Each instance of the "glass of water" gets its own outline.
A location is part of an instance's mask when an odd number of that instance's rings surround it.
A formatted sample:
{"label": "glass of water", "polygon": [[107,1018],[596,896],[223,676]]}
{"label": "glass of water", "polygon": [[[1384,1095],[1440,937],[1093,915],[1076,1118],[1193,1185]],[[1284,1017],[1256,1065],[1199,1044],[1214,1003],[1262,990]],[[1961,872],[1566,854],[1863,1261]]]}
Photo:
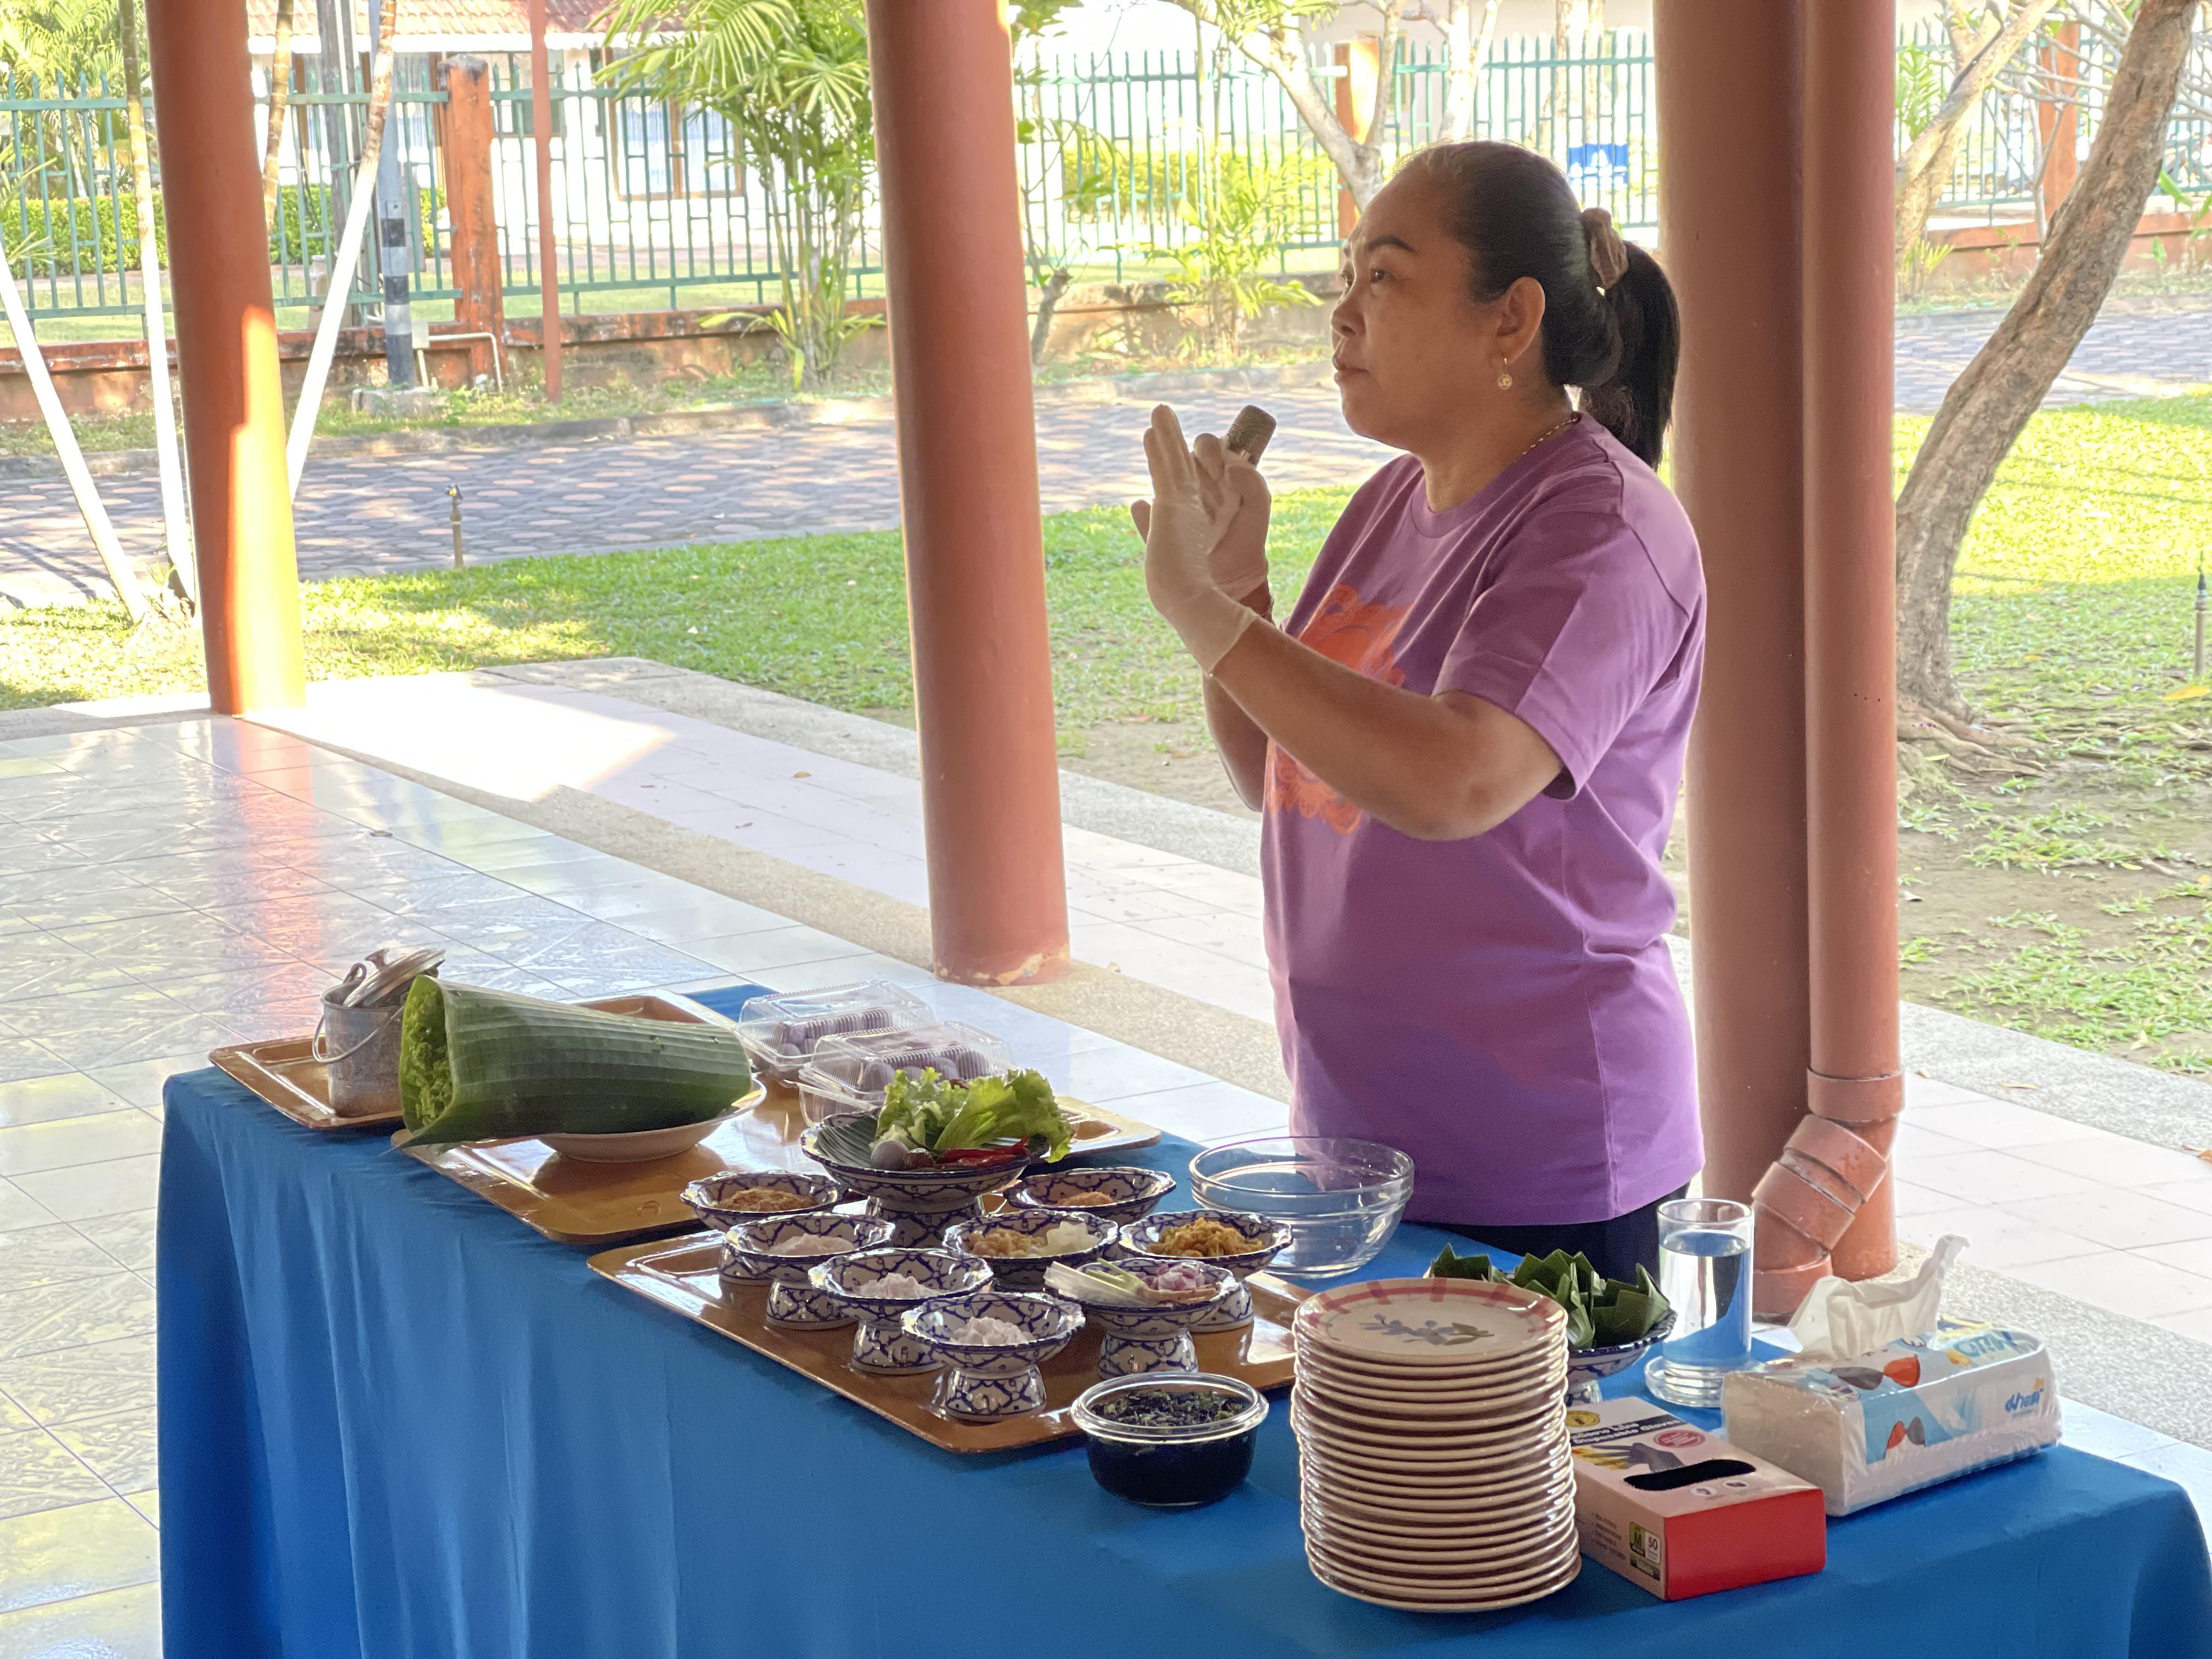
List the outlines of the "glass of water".
{"label": "glass of water", "polygon": [[1675,1326],[1646,1369],[1645,1389],[1658,1400],[1688,1407],[1717,1407],[1724,1376],[1751,1364],[1753,1217],[1747,1205],[1723,1199],[1685,1199],[1660,1206],[1660,1288],[1675,1314]]}

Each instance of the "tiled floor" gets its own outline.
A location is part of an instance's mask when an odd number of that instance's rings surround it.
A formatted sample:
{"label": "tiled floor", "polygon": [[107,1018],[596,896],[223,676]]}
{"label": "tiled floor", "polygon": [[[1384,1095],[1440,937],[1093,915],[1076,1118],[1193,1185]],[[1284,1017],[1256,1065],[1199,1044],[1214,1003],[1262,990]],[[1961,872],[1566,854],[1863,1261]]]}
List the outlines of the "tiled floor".
{"label": "tiled floor", "polygon": [[[787,919],[600,854],[264,728],[207,720],[0,744],[0,1655],[150,1656],[157,1651],[152,1230],[161,1079],[204,1062],[207,1046],[308,1028],[318,990],[342,965],[379,942],[443,943],[457,977],[567,996],[754,977],[793,989],[883,975],[915,986],[943,1012],[1000,1032],[1063,1088],[1202,1139],[1279,1123],[1280,1104],[1181,1066],[926,975]],[[2018,1276],[2053,1275],[2085,1298],[2110,1284],[2172,1328],[2212,1340],[2191,1316],[2211,1306],[2212,1180],[2131,1141],[2002,1102],[1916,1085],[1906,1136],[1904,1231],[1918,1237],[1955,1225],[2013,1253]],[[549,698],[533,705],[565,720],[564,775],[542,786],[697,788],[750,820],[772,785],[785,857],[846,860],[842,874],[890,890],[912,808],[908,781],[620,704]],[[1124,967],[1218,1000],[1229,968],[1256,975],[1250,878],[1071,830],[1069,866],[1089,937],[1142,962]],[[2069,1439],[2182,1480],[2212,1515],[2212,1455],[2106,1414],[2069,1406]],[[466,746],[515,769],[543,763],[477,730]],[[419,708],[387,710],[387,732],[435,726]],[[1212,933],[1193,944],[1165,927]],[[843,834],[866,820],[878,840]]]}
{"label": "tiled floor", "polygon": [[817,931],[546,835],[276,733],[225,720],[0,744],[0,1655],[153,1655],[157,1650],[153,1322],[154,1229],[161,1080],[204,1063],[208,1047],[309,1029],[319,990],[343,965],[379,942],[442,943],[455,976],[558,997],[754,977],[794,988],[886,975],[915,985],[942,1010],[1002,1033],[1062,1087],[1203,1139],[1271,1127],[1280,1105],[1176,1064],[928,976]]}

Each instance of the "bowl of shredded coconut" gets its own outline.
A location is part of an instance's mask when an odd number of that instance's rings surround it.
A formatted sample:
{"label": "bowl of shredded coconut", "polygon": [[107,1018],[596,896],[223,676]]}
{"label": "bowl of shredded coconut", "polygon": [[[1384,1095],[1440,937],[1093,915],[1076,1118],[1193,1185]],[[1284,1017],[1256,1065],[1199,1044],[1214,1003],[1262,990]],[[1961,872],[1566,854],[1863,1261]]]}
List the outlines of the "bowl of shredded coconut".
{"label": "bowl of shredded coconut", "polygon": [[988,1267],[975,1258],[944,1249],[900,1247],[870,1249],[829,1257],[811,1267],[808,1277],[814,1289],[860,1315],[851,1363],[858,1371],[902,1376],[936,1370],[943,1362],[934,1350],[903,1328],[901,1316],[934,1299],[988,1289],[992,1281]]}
{"label": "bowl of shredded coconut", "polygon": [[934,1352],[945,1364],[931,1403],[943,1415],[981,1422],[1022,1414],[1042,1407],[1046,1395],[1038,1363],[1055,1356],[1082,1327],[1083,1311],[1069,1304],[1042,1294],[985,1290],[934,1299],[901,1316],[902,1328]]}

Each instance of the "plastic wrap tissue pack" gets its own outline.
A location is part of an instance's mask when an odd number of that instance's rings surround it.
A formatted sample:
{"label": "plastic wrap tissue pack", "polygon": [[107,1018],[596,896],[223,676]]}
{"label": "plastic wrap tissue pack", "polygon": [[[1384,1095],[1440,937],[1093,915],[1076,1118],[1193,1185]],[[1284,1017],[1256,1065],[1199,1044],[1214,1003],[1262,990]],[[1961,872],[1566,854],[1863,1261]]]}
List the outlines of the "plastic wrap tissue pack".
{"label": "plastic wrap tissue pack", "polygon": [[1848,1361],[1785,1359],[1729,1376],[1723,1384],[1723,1402],[1728,1440],[1822,1487],[1829,1516],[1839,1516],[1967,1473],[2033,1454],[2060,1438],[2060,1414],[2053,1368],[2039,1338],[1991,1326],[1946,1320],[1933,1333],[1905,1338]]}

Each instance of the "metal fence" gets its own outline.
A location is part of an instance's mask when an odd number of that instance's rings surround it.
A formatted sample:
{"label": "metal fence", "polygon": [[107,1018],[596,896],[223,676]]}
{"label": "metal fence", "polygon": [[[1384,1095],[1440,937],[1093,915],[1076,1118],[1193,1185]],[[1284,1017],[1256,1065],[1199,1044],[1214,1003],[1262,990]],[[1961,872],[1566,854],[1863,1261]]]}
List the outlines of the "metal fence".
{"label": "metal fence", "polygon": [[[1234,188],[1259,201],[1258,232],[1287,270],[1325,265],[1340,237],[1340,191],[1334,173],[1277,82],[1237,55],[1118,54],[1032,59],[1018,75],[1025,230],[1035,262],[1072,266],[1079,276],[1124,278],[1152,270],[1208,234],[1219,191]],[[582,310],[766,302],[780,285],[767,234],[779,206],[744,167],[734,134],[716,115],[601,85],[602,55],[569,54],[553,93],[556,245],[565,302]],[[38,313],[127,315],[136,302],[137,231],[121,97],[100,82],[58,88],[0,71],[0,231]],[[1500,40],[1477,80],[1475,136],[1533,144],[1561,163],[1586,201],[1607,207],[1624,228],[1649,231],[1657,219],[1653,63],[1648,36],[1620,30],[1603,54],[1559,57],[1543,38]],[[365,91],[320,80],[315,59],[295,58],[270,261],[280,307],[313,305],[341,227],[368,103]],[[1938,222],[2029,221],[2050,145],[2050,105],[2015,77],[1987,93],[1968,130]],[[430,303],[452,298],[434,65],[421,56],[399,60],[387,133],[411,200],[410,263],[415,298]],[[526,62],[493,61],[495,204],[507,292],[526,310],[538,289],[534,146]],[[1382,143],[1390,158],[1431,141],[1442,124],[1446,73],[1438,54],[1409,47],[1394,68]],[[2212,132],[2199,115],[2173,121],[2167,170],[2185,189],[2212,190]],[[2094,131],[2111,62],[2085,42],[2078,88],[2083,138]],[[875,291],[879,276],[872,222],[853,269],[856,293]],[[1925,30],[1901,40],[1901,71],[1928,52],[1942,72],[1944,43]],[[351,282],[350,303],[374,308],[377,290],[366,260]],[[2212,40],[2199,39],[2200,68],[2212,80]],[[1342,70],[1317,70],[1332,91]]]}

